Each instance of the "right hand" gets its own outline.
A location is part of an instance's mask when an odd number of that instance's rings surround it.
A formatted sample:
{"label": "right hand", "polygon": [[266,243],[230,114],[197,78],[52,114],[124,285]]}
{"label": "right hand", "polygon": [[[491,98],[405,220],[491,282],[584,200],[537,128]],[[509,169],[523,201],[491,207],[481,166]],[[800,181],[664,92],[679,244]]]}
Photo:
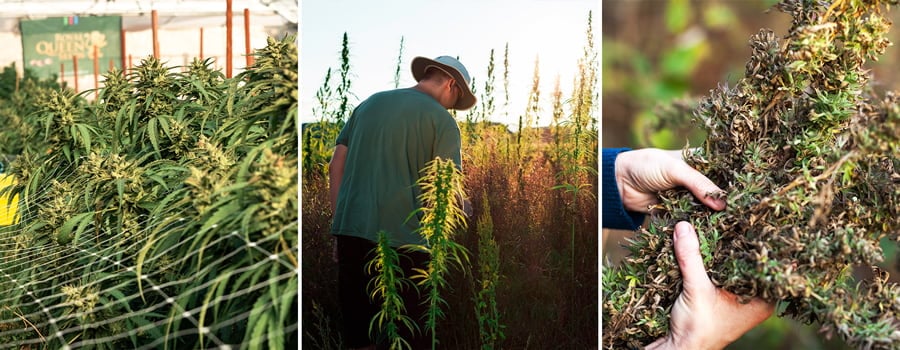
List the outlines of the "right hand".
{"label": "right hand", "polygon": [[692,225],[686,222],[679,222],[675,227],[673,239],[676,257],[683,280],[683,289],[672,308],[669,334],[649,345],[646,349],[721,349],[737,339],[773,314],[775,306],[757,297],[742,305],[736,295],[716,287],[712,283],[707,274],[703,264],[698,237]]}

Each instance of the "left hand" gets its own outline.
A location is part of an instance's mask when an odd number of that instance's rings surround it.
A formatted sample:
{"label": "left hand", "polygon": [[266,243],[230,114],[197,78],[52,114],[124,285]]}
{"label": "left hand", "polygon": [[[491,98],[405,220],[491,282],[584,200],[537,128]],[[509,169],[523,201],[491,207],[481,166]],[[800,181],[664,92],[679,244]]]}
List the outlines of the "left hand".
{"label": "left hand", "polygon": [[686,187],[697,198],[703,203],[714,210],[724,210],[726,205],[724,200],[709,196],[709,194],[723,191],[704,175],[689,166],[683,159],[681,150],[670,151],[648,148],[623,152],[618,155],[615,162],[615,176],[624,208],[630,211],[648,213],[651,205],[658,203],[657,192],[681,186]]}

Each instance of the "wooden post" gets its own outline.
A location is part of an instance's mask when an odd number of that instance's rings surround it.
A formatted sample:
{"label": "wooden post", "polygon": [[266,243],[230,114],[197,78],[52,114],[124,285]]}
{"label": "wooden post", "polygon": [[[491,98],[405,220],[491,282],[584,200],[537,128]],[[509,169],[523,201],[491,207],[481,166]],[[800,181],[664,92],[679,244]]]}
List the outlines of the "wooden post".
{"label": "wooden post", "polygon": [[250,28],[250,20],[249,9],[245,8],[243,13],[244,19],[245,48],[246,60],[246,69],[253,65],[254,60],[251,54]]}
{"label": "wooden post", "polygon": [[160,57],[158,37],[158,15],[157,10],[152,10],[151,14],[152,20],[152,30],[153,52],[154,58],[159,59]]}
{"label": "wooden post", "polygon": [[111,71],[115,68],[115,64],[113,59],[111,58],[109,61],[109,65],[108,70]]}
{"label": "wooden post", "polygon": [[126,33],[124,29],[122,29],[120,33],[121,55],[121,62],[122,70],[124,71],[127,66],[126,65]]}
{"label": "wooden post", "polygon": [[199,56],[200,60],[204,60],[204,53],[203,49],[204,43],[204,31],[203,27],[199,27],[199,37],[200,41],[199,48]]}
{"label": "wooden post", "polygon": [[226,70],[226,78],[232,78],[232,31],[233,27],[232,20],[232,0],[227,0],[226,3]]}
{"label": "wooden post", "polygon": [[94,87],[95,87],[94,91],[95,99],[98,98],[99,86],[99,48],[95,45],[93,47],[93,65]]}
{"label": "wooden post", "polygon": [[73,55],[73,69],[74,85],[74,89],[77,94],[78,92],[78,59],[76,55]]}
{"label": "wooden post", "polygon": [[60,64],[60,85],[61,89],[63,87],[65,82],[64,77],[65,70],[64,68],[64,64],[62,61]]}
{"label": "wooden post", "polygon": [[133,67],[132,56],[130,53],[128,56],[128,66],[127,66],[129,70]]}

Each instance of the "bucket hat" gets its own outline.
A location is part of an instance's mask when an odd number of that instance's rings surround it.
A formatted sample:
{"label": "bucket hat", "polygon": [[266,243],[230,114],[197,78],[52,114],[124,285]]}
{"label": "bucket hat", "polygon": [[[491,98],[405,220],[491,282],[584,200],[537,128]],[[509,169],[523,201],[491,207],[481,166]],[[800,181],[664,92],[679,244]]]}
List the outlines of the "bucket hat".
{"label": "bucket hat", "polygon": [[471,80],[468,72],[462,63],[450,56],[440,56],[433,59],[419,56],[412,59],[411,68],[413,76],[417,82],[423,78],[428,68],[436,68],[443,71],[455,79],[459,88],[462,93],[453,108],[457,110],[466,110],[472,107],[476,103],[476,99],[469,87]]}

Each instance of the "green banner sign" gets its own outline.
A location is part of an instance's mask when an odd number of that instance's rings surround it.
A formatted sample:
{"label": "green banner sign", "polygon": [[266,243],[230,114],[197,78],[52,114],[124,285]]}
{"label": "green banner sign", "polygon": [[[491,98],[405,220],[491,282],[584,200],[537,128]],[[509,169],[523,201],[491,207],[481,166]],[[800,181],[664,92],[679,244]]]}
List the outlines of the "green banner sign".
{"label": "green banner sign", "polygon": [[70,17],[60,17],[37,20],[21,20],[20,25],[22,37],[24,66],[42,77],[59,76],[62,64],[66,76],[72,77],[74,64],[73,57],[78,59],[78,76],[83,77],[94,74],[94,47],[98,48],[99,74],[103,74],[108,70],[111,59],[115,67],[121,68],[121,34],[122,22],[119,16],[94,16],[86,17],[72,16]]}

